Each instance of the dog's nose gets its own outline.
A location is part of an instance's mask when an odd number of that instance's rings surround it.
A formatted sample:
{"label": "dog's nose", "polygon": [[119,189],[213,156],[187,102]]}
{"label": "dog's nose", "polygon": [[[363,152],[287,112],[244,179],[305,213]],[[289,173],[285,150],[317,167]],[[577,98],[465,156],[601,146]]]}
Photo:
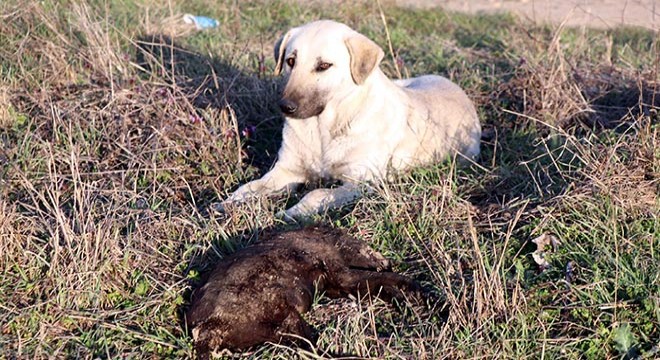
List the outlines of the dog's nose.
{"label": "dog's nose", "polygon": [[297,104],[289,100],[283,99],[279,101],[279,106],[281,110],[285,115],[289,115],[294,114],[297,109]]}

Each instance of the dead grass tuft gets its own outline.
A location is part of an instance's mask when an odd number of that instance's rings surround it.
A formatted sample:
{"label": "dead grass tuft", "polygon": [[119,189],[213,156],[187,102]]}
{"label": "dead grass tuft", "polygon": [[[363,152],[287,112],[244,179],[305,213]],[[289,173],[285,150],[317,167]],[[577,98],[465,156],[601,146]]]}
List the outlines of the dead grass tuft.
{"label": "dead grass tuft", "polygon": [[[648,112],[651,108],[656,108],[659,97],[657,78],[658,67],[651,67],[641,71],[612,65],[612,38],[589,40],[586,33],[569,48],[563,38],[577,36],[568,30],[560,26],[547,34],[533,34],[526,30],[521,30],[528,35],[513,39],[513,45],[517,48],[518,56],[509,56],[509,65],[513,71],[506,76],[507,80],[499,84],[487,100],[499,102],[507,113],[517,116],[517,122],[541,124],[540,129],[558,127],[565,129],[591,129],[614,128],[623,122],[633,120],[634,116]],[[592,52],[593,41],[603,42],[603,46],[609,48],[605,62],[579,55]],[[657,52],[655,41],[651,46],[651,51]]]}
{"label": "dead grass tuft", "polygon": [[583,118],[585,114],[593,111],[588,101],[583,95],[579,85],[575,81],[572,75],[573,72],[563,53],[560,41],[559,30],[550,43],[545,53],[539,57],[525,57],[521,58],[512,79],[502,85],[501,90],[509,97],[518,101],[510,106],[517,112],[551,125],[563,127],[568,125],[578,119]]}
{"label": "dead grass tuft", "polygon": [[625,209],[630,217],[639,216],[658,216],[658,212],[660,189],[660,158],[657,150],[659,143],[658,130],[651,116],[640,115],[624,129],[619,137],[610,139],[605,144],[589,144],[589,149],[582,148],[581,154],[587,166],[583,171],[585,178],[585,186],[596,196],[602,196],[613,200],[621,209]]}

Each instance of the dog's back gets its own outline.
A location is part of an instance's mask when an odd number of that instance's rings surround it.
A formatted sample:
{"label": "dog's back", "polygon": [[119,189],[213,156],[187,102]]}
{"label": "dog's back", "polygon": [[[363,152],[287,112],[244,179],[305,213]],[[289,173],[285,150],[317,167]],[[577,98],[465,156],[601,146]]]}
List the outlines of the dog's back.
{"label": "dog's back", "polygon": [[393,82],[403,88],[404,92],[410,97],[412,113],[408,117],[408,126],[413,129],[422,151],[426,152],[431,156],[459,153],[468,158],[472,158],[478,155],[480,151],[480,140],[481,128],[476,111],[471,101],[466,94],[458,85],[443,77],[435,75],[426,75],[418,77]]}

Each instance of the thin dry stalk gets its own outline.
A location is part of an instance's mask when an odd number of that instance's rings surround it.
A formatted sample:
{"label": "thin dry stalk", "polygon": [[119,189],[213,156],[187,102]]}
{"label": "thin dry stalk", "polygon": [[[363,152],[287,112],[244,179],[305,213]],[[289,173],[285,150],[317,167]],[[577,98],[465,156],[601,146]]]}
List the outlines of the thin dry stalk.
{"label": "thin dry stalk", "polygon": [[402,76],[397,59],[396,53],[394,52],[387,22],[385,14],[382,8],[380,0],[376,0],[377,3],[381,20],[382,21],[386,36],[386,38],[390,54],[398,79],[402,79]]}

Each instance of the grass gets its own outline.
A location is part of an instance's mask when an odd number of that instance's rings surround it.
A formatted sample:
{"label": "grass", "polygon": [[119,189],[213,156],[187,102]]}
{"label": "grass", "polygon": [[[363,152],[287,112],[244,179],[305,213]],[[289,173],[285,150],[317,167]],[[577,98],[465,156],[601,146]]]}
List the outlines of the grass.
{"label": "grass", "polygon": [[[181,317],[193,286],[214,261],[257,239],[260,228],[281,227],[272,216],[285,200],[265,201],[221,219],[207,212],[208,205],[224,197],[239,184],[264,172],[271,165],[278,147],[281,119],[275,107],[279,80],[272,77],[274,40],[288,28],[320,17],[337,19],[363,32],[388,50],[385,29],[376,3],[304,6],[284,1],[213,2],[202,0],[167,2],[124,0],[64,2],[11,0],[0,3],[0,341],[1,358],[182,358],[195,356]],[[316,325],[320,338],[312,353],[270,344],[243,355],[254,358],[324,358],[333,354],[377,358],[652,358],[660,356],[660,243],[659,205],[660,143],[658,111],[660,52],[657,34],[638,29],[593,30],[531,25],[509,15],[467,15],[383,6],[394,53],[388,53],[381,67],[395,77],[397,63],[405,77],[432,71],[447,76],[464,87],[479,108],[484,130],[482,155],[475,165],[458,167],[450,162],[405,173],[352,206],[316,219],[346,229],[396,261],[398,270],[416,278],[440,301],[431,309],[405,307],[399,312],[378,301],[329,301],[320,295],[308,316]],[[551,267],[542,272],[531,258],[533,237],[546,233],[556,235],[562,244],[546,255]],[[216,17],[222,26],[198,33],[180,24],[180,15],[190,12]]]}

